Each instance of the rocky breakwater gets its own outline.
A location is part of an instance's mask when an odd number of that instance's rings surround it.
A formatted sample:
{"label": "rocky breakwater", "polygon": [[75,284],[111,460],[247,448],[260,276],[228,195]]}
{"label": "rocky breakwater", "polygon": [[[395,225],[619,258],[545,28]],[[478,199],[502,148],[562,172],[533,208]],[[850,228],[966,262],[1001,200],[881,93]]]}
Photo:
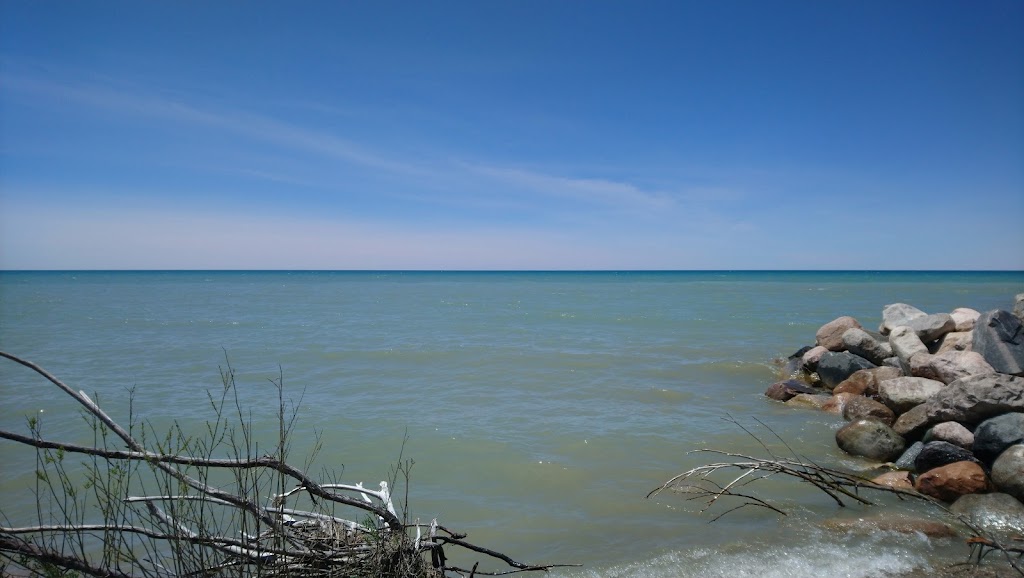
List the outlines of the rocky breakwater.
{"label": "rocky breakwater", "polygon": [[785,361],[786,380],[771,385],[764,395],[790,405],[809,406],[841,415],[849,422],[836,432],[836,443],[844,452],[888,465],[891,470],[877,477],[874,482],[912,489],[951,504],[953,511],[1019,533],[1024,530],[1024,302],[1024,293],[1017,295],[1013,309],[983,312],[965,308],[930,314],[904,303],[885,305],[877,331],[867,329],[855,317],[841,317],[825,324],[816,332],[815,345],[802,348]]}

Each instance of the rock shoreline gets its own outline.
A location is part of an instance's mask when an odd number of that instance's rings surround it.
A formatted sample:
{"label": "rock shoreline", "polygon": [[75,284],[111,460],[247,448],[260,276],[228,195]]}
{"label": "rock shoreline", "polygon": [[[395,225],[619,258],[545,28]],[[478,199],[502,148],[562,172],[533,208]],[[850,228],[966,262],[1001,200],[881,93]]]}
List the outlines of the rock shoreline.
{"label": "rock shoreline", "polygon": [[865,328],[859,320],[845,315],[820,326],[813,344],[800,349],[783,362],[785,379],[771,385],[764,395],[790,405],[816,408],[843,416],[848,422],[836,432],[836,443],[844,452],[886,465],[888,470],[874,479],[876,483],[915,490],[949,504],[954,512],[968,516],[977,524],[1000,533],[1024,534],[1024,293],[1016,295],[1013,309],[982,312],[960,307],[948,313],[927,313],[903,302],[884,306],[877,331]]}

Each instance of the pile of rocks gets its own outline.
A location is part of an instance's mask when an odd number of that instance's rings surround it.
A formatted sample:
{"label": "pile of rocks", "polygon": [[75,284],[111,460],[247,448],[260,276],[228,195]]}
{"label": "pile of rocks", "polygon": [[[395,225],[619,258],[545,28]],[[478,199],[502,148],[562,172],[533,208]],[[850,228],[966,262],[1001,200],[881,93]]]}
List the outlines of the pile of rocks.
{"label": "pile of rocks", "polygon": [[771,385],[764,395],[788,404],[810,406],[842,415],[849,422],[836,432],[836,443],[847,453],[890,464],[891,470],[875,478],[876,483],[912,489],[971,511],[997,509],[1024,522],[1024,402],[1024,293],[1017,295],[1013,311],[995,310],[984,313],[962,307],[949,313],[928,314],[902,302],[884,307],[879,331],[867,330],[853,317],[841,317],[823,325],[816,334],[816,345],[802,348],[785,362],[788,379]]}

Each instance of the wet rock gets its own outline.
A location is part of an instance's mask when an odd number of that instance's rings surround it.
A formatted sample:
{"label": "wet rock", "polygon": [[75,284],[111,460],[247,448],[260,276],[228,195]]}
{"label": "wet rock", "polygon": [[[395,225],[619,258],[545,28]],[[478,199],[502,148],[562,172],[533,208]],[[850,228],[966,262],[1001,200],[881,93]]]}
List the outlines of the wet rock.
{"label": "wet rock", "polygon": [[934,355],[926,353],[915,354],[910,361],[911,375],[935,380],[947,384],[967,376],[994,372],[994,370],[979,353],[972,351],[948,351]]}
{"label": "wet rock", "polygon": [[905,326],[911,328],[917,335],[923,343],[929,343],[941,337],[946,334],[955,330],[956,325],[953,319],[949,314],[943,313],[939,313],[915,318],[907,322]]}
{"label": "wet rock", "polygon": [[916,440],[925,435],[931,424],[928,417],[929,408],[927,404],[921,404],[910,409],[899,416],[892,426],[895,431],[909,440]]}
{"label": "wet rock", "polygon": [[785,402],[788,405],[800,407],[805,407],[820,410],[822,410],[825,404],[832,399],[832,396],[825,394],[817,394],[801,393],[791,398]]}
{"label": "wet rock", "polygon": [[889,336],[889,341],[894,353],[906,367],[909,367],[910,360],[913,355],[920,353],[928,353],[928,349],[924,343],[911,328],[904,326],[900,326],[893,329]]}
{"label": "wet rock", "polygon": [[902,376],[901,371],[897,368],[885,366],[875,368],[859,370],[838,385],[833,390],[833,394],[847,392],[859,395],[870,396],[877,395],[879,382],[885,380]]}
{"label": "wet rock", "polygon": [[950,508],[954,514],[964,516],[974,524],[987,531],[1003,534],[1015,534],[1024,532],[1024,504],[1012,496],[1005,493],[996,492],[987,494],[968,494],[957,499]]}
{"label": "wet rock", "polygon": [[801,382],[793,380],[787,380],[774,383],[766,390],[764,395],[772,399],[785,402],[799,394],[815,394],[820,392],[812,388]]}
{"label": "wet rock", "polygon": [[1024,324],[1021,319],[1004,310],[994,310],[985,313],[980,316],[975,325],[972,348],[981,355],[997,372],[1013,375],[1024,376]]}
{"label": "wet rock", "polygon": [[874,419],[890,427],[894,422],[896,417],[892,410],[883,404],[879,402],[869,398],[861,396],[856,396],[848,401],[843,410],[843,417],[849,421],[855,421],[863,419]]}
{"label": "wet rock", "polygon": [[806,371],[812,372],[816,371],[819,362],[822,356],[828,352],[827,348],[820,346],[816,346],[807,351],[802,357],[803,365]]}
{"label": "wet rock", "polygon": [[839,393],[831,396],[829,400],[824,403],[821,409],[826,412],[836,414],[841,416],[844,412],[846,404],[852,399],[859,397],[855,394],[851,393]]}
{"label": "wet rock", "polygon": [[997,489],[1010,495],[1020,501],[1024,501],[1024,445],[1015,445],[1008,448],[997,458],[993,464],[991,473],[993,482]]}
{"label": "wet rock", "polygon": [[942,422],[932,427],[926,435],[923,441],[927,442],[936,441],[941,441],[950,443],[968,450],[972,449],[975,437],[971,431],[962,425],[956,422]]}
{"label": "wet rock", "polygon": [[861,328],[855,327],[847,330],[841,335],[845,350],[869,360],[876,365],[880,364],[887,358],[893,355],[892,347],[885,337],[873,335]]}
{"label": "wet rock", "polygon": [[837,518],[826,520],[823,524],[826,528],[836,531],[864,534],[874,534],[878,532],[889,532],[905,534],[922,534],[931,538],[952,538],[959,534],[949,525],[929,519],[908,517],[889,514],[883,512],[869,517],[862,517],[853,519]]}
{"label": "wet rock", "polygon": [[974,455],[984,463],[990,465],[1009,447],[1016,444],[1024,443],[1024,413],[1008,413],[1003,415],[990,418],[980,423],[974,433],[974,444],[973,449]]}
{"label": "wet rock", "polygon": [[921,451],[915,460],[915,470],[919,473],[924,473],[936,468],[957,462],[967,461],[978,462],[971,451],[944,441],[935,441],[925,443]]}
{"label": "wet rock", "polygon": [[981,314],[979,311],[969,308],[955,308],[950,314],[955,324],[955,332],[967,332],[972,330],[977,320]]}
{"label": "wet rock", "polygon": [[848,352],[830,352],[823,355],[819,361],[816,371],[824,386],[831,389],[849,377],[858,370],[874,368],[876,365],[861,357]]}
{"label": "wet rock", "polygon": [[842,351],[844,348],[843,339],[843,335],[845,331],[851,328],[862,328],[860,324],[855,318],[848,316],[843,316],[827,323],[820,328],[816,333],[816,344],[824,347],[831,351]]}
{"label": "wet rock", "polygon": [[961,461],[935,468],[919,476],[915,483],[915,489],[919,492],[945,502],[954,502],[963,495],[987,492],[990,488],[989,482],[982,467],[978,463],[967,461]]}
{"label": "wet rock", "polygon": [[839,448],[850,454],[884,462],[890,461],[900,456],[904,450],[905,444],[904,439],[888,426],[880,422],[872,420],[858,420],[847,424],[836,432],[836,441]]}
{"label": "wet rock", "polygon": [[884,335],[890,334],[892,330],[901,325],[905,325],[910,321],[917,318],[927,316],[925,312],[910,305],[902,303],[897,303],[884,306],[882,313],[882,323],[878,331]]}
{"label": "wet rock", "polygon": [[914,470],[914,463],[923,448],[924,442],[918,441],[910,445],[895,462],[894,465],[898,470]]}
{"label": "wet rock", "polygon": [[909,471],[892,471],[881,474],[872,479],[872,482],[879,485],[900,489],[904,489],[908,490],[913,489],[913,483]]}
{"label": "wet rock", "polygon": [[934,353],[943,353],[949,351],[972,351],[973,335],[973,331],[965,331],[961,332],[952,332],[947,334],[935,342]]}
{"label": "wet rock", "polygon": [[991,417],[1011,412],[1024,412],[1024,378],[1011,376],[999,373],[990,373],[970,376],[958,380],[946,386],[926,404],[926,413],[928,425],[946,421],[956,421],[971,427]]}
{"label": "wet rock", "polygon": [[921,377],[900,377],[880,382],[878,388],[878,394],[881,401],[898,415],[905,413],[914,407],[928,401],[946,387],[942,382]]}

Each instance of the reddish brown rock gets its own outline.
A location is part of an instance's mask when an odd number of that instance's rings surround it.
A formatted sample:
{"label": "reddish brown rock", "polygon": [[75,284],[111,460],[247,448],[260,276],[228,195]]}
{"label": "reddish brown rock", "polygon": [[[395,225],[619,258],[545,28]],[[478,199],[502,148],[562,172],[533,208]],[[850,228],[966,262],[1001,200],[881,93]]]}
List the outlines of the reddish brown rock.
{"label": "reddish brown rock", "polygon": [[812,372],[816,370],[818,363],[823,355],[829,351],[827,348],[820,346],[816,346],[804,353],[802,360],[804,368]]}
{"label": "reddish brown rock", "polygon": [[799,394],[803,393],[810,394],[818,393],[818,391],[801,382],[794,380],[787,380],[774,383],[766,390],[764,395],[772,399],[785,402]]}
{"label": "reddish brown rock", "polygon": [[974,462],[966,461],[953,463],[933,469],[919,476],[915,484],[915,488],[918,492],[946,502],[953,502],[961,496],[969,494],[989,492],[990,486],[989,481],[980,465]]}
{"label": "reddish brown rock", "polygon": [[822,405],[821,410],[839,415],[843,415],[846,404],[852,399],[859,396],[851,393],[842,393],[833,395],[827,402]]}
{"label": "reddish brown rock", "polygon": [[842,335],[849,329],[854,328],[862,328],[861,324],[854,318],[849,316],[843,316],[823,325],[816,333],[816,344],[824,347],[831,351],[843,351],[845,348]]}
{"label": "reddish brown rock", "polygon": [[887,366],[879,366],[881,367],[860,370],[856,372],[839,384],[833,390],[833,394],[847,392],[865,396],[873,396],[878,394],[878,384],[882,381],[903,376],[899,368]]}
{"label": "reddish brown rock", "polygon": [[875,484],[900,489],[912,490],[914,486],[910,476],[910,472],[906,471],[893,471],[886,472],[872,479]]}

